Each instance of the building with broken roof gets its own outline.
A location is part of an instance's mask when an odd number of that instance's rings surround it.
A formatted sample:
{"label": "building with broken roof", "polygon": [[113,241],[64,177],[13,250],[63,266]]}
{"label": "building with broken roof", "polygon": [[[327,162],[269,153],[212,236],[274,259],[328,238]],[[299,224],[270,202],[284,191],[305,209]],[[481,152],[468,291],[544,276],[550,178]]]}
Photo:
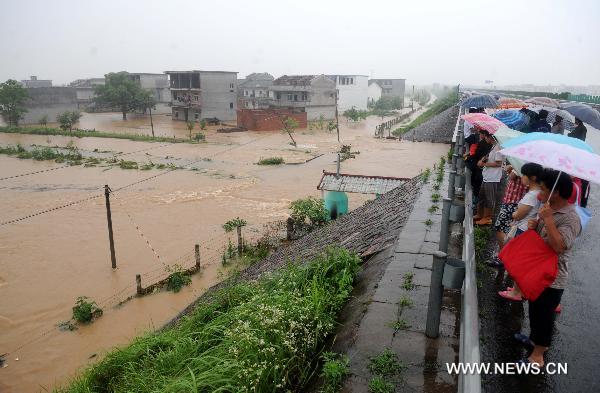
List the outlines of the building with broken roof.
{"label": "building with broken roof", "polygon": [[331,120],[335,118],[336,102],[336,90],[335,81],[324,75],[285,75],[274,80],[272,87],[274,97],[272,106],[279,108],[287,108],[293,110],[306,112],[308,121],[315,121],[320,119]]}
{"label": "building with broken roof", "polygon": [[191,70],[189,71],[164,71],[168,75],[171,95],[172,115],[173,120],[196,121],[215,118],[221,121],[230,121],[236,119],[237,103],[237,72],[221,71],[211,71]]}
{"label": "building with broken roof", "polygon": [[241,109],[266,109],[270,107],[274,96],[271,88],[273,84],[274,78],[271,74],[265,72],[263,73],[254,73],[250,74],[244,79],[238,79],[238,107]]}

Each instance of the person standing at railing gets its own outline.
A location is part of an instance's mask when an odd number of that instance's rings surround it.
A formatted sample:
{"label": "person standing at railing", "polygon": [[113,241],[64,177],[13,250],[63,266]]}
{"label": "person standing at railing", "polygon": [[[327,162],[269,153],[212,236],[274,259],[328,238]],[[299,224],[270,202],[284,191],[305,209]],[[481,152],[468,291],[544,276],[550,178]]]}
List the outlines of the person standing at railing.
{"label": "person standing at railing", "polygon": [[478,204],[478,210],[477,214],[474,218],[476,225],[490,225],[492,222],[492,216],[496,202],[497,195],[502,175],[502,168],[504,157],[499,153],[500,147],[494,138],[486,130],[481,130],[480,135],[492,148],[487,157],[479,160],[477,166],[482,169],[482,176],[483,182],[479,193]]}
{"label": "person standing at railing", "polygon": [[477,206],[478,202],[478,197],[483,180],[482,173],[482,169],[476,164],[489,153],[492,147],[485,139],[480,136],[480,129],[477,125],[473,127],[473,132],[465,141],[470,144],[469,153],[465,154],[463,157],[465,164],[471,171],[471,182],[474,200],[473,201],[474,206]]}
{"label": "person standing at railing", "polygon": [[558,272],[553,283],[548,287],[533,301],[529,301],[530,337],[520,333],[515,334],[514,338],[521,343],[533,348],[531,354],[523,362],[544,365],[544,355],[551,345],[555,311],[559,304],[568,280],[568,269],[571,258],[573,246],[582,229],[580,219],[574,206],[568,200],[572,194],[573,183],[569,175],[550,169],[545,169],[540,176],[540,198],[544,201],[549,201],[540,208],[538,215],[539,219],[533,219],[528,221],[528,228],[536,231],[550,248],[558,255]]}
{"label": "person standing at railing", "polygon": [[554,134],[564,134],[564,127],[563,118],[560,116],[556,115],[550,131]]}

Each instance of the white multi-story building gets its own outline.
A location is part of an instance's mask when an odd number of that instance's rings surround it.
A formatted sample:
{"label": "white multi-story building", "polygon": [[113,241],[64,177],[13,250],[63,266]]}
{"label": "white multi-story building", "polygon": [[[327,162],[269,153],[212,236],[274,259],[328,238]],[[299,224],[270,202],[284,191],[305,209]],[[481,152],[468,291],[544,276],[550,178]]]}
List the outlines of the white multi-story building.
{"label": "white multi-story building", "polygon": [[382,95],[382,90],[381,86],[377,83],[370,83],[368,87],[368,99],[369,105],[372,105],[380,99]]}
{"label": "white multi-story building", "polygon": [[335,118],[335,111],[336,105],[335,98],[336,90],[334,81],[324,75],[285,75],[273,81],[272,89],[274,96],[272,103],[272,107],[283,108],[306,112],[308,121],[315,121],[321,119],[330,120]]}
{"label": "white multi-story building", "polygon": [[271,106],[274,96],[271,90],[274,78],[271,74],[264,72],[266,73],[254,73],[250,74],[244,79],[238,79],[238,107],[242,109],[265,109]]}
{"label": "white multi-story building", "polygon": [[368,98],[368,76],[364,75],[328,75],[336,84],[336,88],[338,93],[338,111],[343,112],[352,108],[363,110],[367,110]]}

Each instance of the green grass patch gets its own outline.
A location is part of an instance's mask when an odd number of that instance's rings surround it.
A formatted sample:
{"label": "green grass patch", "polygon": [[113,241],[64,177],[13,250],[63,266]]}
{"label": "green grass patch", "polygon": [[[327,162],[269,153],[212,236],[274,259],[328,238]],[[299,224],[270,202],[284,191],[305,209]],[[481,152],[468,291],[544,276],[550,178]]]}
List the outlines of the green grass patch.
{"label": "green grass patch", "polygon": [[257,282],[240,282],[205,296],[192,312],[172,327],[140,337],[127,346],[108,353],[104,359],[90,367],[59,392],[191,392],[255,392],[300,391],[317,370],[319,353],[323,350],[325,339],[335,331],[337,314],[350,296],[354,279],[359,270],[360,258],[344,249],[331,248],[305,265],[290,265],[272,274],[264,274]]}
{"label": "green grass patch", "polygon": [[134,141],[155,142],[188,143],[198,143],[198,140],[193,140],[170,137],[153,137],[149,135],[144,135],[120,133],[109,132],[89,130],[74,130],[71,132],[65,130],[54,128],[32,127],[0,127],[0,132],[7,133],[12,133],[36,135],[53,135],[79,137],[89,137],[108,138],[125,139]]}
{"label": "green grass patch", "polygon": [[169,274],[167,282],[167,290],[172,291],[176,293],[180,291],[184,286],[191,284],[191,278],[180,265],[175,265],[173,266],[167,266],[166,270]]}
{"label": "green grass patch", "polygon": [[418,126],[422,124],[451,107],[458,103],[458,96],[456,93],[452,93],[444,98],[436,100],[431,106],[431,107],[417,117],[408,125],[402,128],[402,133],[409,131]]}
{"label": "green grass patch", "polygon": [[336,393],[340,391],[344,379],[349,371],[349,359],[347,356],[338,354],[333,352],[324,352],[322,356],[323,363],[322,370],[320,375],[324,381],[321,391],[321,393]]}
{"label": "green grass patch", "polygon": [[383,377],[379,376],[374,376],[369,382],[368,388],[370,393],[392,393],[396,390],[392,383],[386,381]]}
{"label": "green grass patch", "polygon": [[433,193],[431,196],[431,200],[433,203],[437,203],[441,199],[441,195],[438,193]]}
{"label": "green grass patch", "polygon": [[385,376],[393,376],[400,372],[405,367],[402,363],[398,361],[398,358],[396,354],[387,347],[383,352],[376,356],[370,358],[370,361],[368,367],[371,372],[376,375]]}
{"label": "green grass patch", "polygon": [[431,175],[431,170],[430,168],[426,168],[423,172],[422,174],[422,178],[424,183],[428,183],[429,179]]}
{"label": "green grass patch", "polygon": [[257,164],[260,165],[278,165],[286,163],[282,157],[270,157],[268,158],[262,158],[259,160]]}
{"label": "green grass patch", "polygon": [[403,288],[406,290],[412,290],[415,288],[415,284],[413,283],[414,273],[410,272],[406,272],[403,276],[403,282],[401,286]]}
{"label": "green grass patch", "polygon": [[73,318],[76,321],[80,323],[89,323],[103,314],[103,310],[99,308],[96,302],[84,296],[77,298],[75,306],[72,308]]}
{"label": "green grass patch", "polygon": [[120,160],[119,163],[119,167],[122,169],[138,169],[138,163],[134,161]]}
{"label": "green grass patch", "polygon": [[428,211],[431,215],[432,214],[439,210],[439,207],[436,205],[432,205],[432,207],[431,205],[429,209],[428,207]]}

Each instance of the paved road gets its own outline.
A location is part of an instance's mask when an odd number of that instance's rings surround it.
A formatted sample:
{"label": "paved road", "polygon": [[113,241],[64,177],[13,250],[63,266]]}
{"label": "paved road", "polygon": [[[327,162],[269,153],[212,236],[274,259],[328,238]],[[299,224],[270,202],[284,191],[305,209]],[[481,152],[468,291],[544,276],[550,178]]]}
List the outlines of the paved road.
{"label": "paved road", "polygon": [[[546,358],[547,362],[566,362],[568,366],[568,375],[522,376],[483,376],[483,391],[496,393],[523,392],[600,392],[600,370],[598,366],[600,357],[600,267],[600,186],[592,185],[591,197],[588,205],[594,216],[585,232],[575,245],[573,261],[570,266],[569,286],[565,291],[562,300],[563,312],[557,317],[553,344]],[[528,318],[526,305],[509,303],[499,298],[496,293],[507,284],[504,274],[496,271],[481,275],[482,285],[480,291],[480,315],[482,331],[482,362],[511,362],[525,355],[524,351],[512,342],[510,335],[521,328],[528,332]],[[593,146],[596,152],[600,152],[600,131],[588,128],[588,143]]]}

